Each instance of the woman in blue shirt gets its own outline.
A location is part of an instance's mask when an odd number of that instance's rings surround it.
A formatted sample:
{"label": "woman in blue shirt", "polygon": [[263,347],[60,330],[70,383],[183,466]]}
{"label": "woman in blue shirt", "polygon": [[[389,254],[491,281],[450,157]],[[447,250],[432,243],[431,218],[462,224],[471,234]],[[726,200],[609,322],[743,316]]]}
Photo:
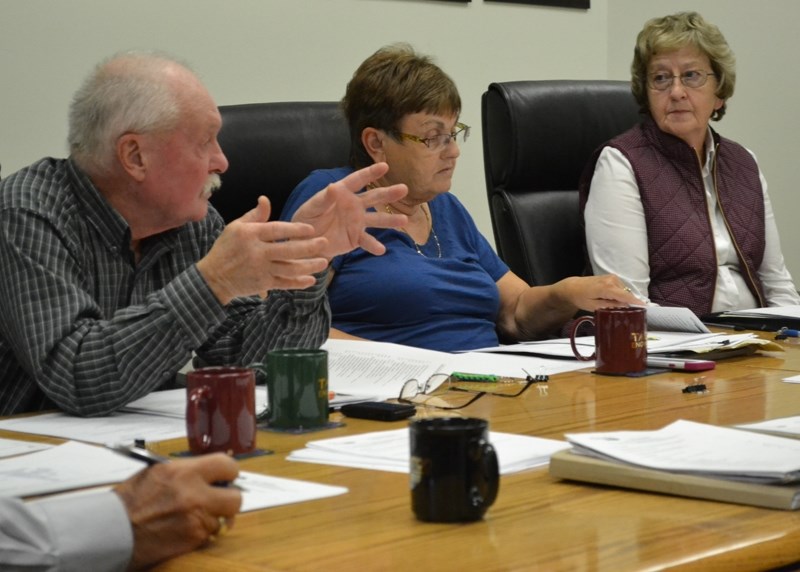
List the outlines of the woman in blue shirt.
{"label": "woman in blue shirt", "polygon": [[386,254],[376,258],[359,249],[333,259],[329,295],[333,318],[331,337],[356,337],[446,351],[466,350],[496,345],[500,342],[541,338],[554,333],[578,311],[640,303],[615,276],[571,277],[549,286],[531,287],[510,271],[489,245],[462,204],[448,190],[460,151],[458,144],[469,136],[469,127],[459,122],[461,100],[454,82],[427,57],[416,54],[409,46],[401,44],[382,48],[362,63],[348,85],[342,105],[351,132],[351,167],[314,171],[293,191],[281,216],[285,220],[318,191],[356,169],[377,162],[387,162],[390,170],[377,184],[405,183],[409,188],[406,198],[380,207],[387,212],[407,214],[409,225],[399,230],[370,230],[387,248]]}

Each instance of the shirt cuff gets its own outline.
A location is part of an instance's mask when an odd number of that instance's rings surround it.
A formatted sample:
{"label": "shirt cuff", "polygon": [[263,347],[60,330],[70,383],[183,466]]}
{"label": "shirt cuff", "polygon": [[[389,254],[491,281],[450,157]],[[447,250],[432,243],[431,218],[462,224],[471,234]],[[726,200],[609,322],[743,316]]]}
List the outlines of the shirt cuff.
{"label": "shirt cuff", "polygon": [[225,309],[215,296],[195,265],[192,265],[168,284],[161,291],[165,306],[170,308],[180,326],[190,341],[190,349],[194,349],[201,345],[216,328],[223,322],[227,315]]}
{"label": "shirt cuff", "polygon": [[133,533],[126,509],[117,494],[110,490],[95,493],[58,496],[30,502],[31,508],[42,511],[45,515],[54,543],[58,550],[60,563],[58,569],[65,571],[112,571],[125,570],[131,561],[133,550]]}

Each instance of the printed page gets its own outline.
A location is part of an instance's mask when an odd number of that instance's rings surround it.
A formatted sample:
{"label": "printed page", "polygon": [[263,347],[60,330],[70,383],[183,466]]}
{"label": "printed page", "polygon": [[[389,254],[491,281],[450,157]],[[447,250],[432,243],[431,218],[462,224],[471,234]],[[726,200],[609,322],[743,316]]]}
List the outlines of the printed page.
{"label": "printed page", "polygon": [[241,471],[235,483],[244,489],[242,493],[243,498],[240,512],[249,512],[255,510],[340,495],[348,492],[347,487],[334,486],[293,479],[282,478],[250,472]]}
{"label": "printed page", "polygon": [[800,416],[788,417],[747,424],[737,425],[740,428],[749,430],[762,431],[768,433],[783,434],[787,436],[793,436],[800,437]]}
{"label": "printed page", "polygon": [[0,438],[0,457],[7,457],[25,454],[50,448],[54,445],[42,443],[37,443],[11,439]]}
{"label": "printed page", "polygon": [[649,330],[672,331],[679,332],[702,333],[710,333],[708,329],[692,311],[684,307],[672,307],[652,305],[646,307],[647,326]]}
{"label": "printed page", "polygon": [[618,460],[645,467],[670,471],[693,472],[745,477],[756,477],[779,481],[788,481],[800,477],[800,440],[789,439],[729,428],[719,427],[683,420],[679,420],[657,431],[631,431],[567,434],[566,439],[575,446],[577,452],[592,454],[601,458]]}
{"label": "printed page", "polygon": [[146,466],[143,462],[128,458],[101,447],[71,441],[42,451],[12,458],[0,460],[0,495],[21,497],[44,494],[111,483],[119,482],[126,479]]}
{"label": "printed page", "polygon": [[454,371],[454,367],[450,365],[454,356],[450,354],[395,344],[365,341],[330,339],[321,347],[329,352],[329,390],[346,395],[370,395],[382,399],[396,398],[405,382],[410,379],[424,380],[437,373]]}
{"label": "printed page", "polygon": [[60,413],[50,413],[20,418],[7,419],[0,421],[0,428],[12,431],[44,435],[93,443],[132,443],[137,439],[148,441],[159,441],[187,436],[185,419],[164,415],[156,415],[119,412],[105,417],[83,418]]}
{"label": "printed page", "polygon": [[787,306],[758,308],[723,312],[725,316],[734,316],[757,317],[765,316],[770,317],[781,317],[800,318],[800,306],[796,305],[792,306]]}
{"label": "printed page", "polygon": [[[287,458],[288,460],[310,462],[368,469],[407,473],[409,471],[410,449],[408,428],[395,430],[382,431],[308,442],[305,449],[293,451]],[[567,442],[529,436],[495,432],[490,432],[489,440],[496,450],[500,467],[500,474],[509,474],[527,469],[546,465],[553,453],[570,447]]]}

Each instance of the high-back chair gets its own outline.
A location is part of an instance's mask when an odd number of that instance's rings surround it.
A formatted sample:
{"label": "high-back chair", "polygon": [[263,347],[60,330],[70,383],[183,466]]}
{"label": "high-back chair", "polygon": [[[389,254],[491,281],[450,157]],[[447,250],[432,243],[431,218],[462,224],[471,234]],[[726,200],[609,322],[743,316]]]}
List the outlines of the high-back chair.
{"label": "high-back chair", "polygon": [[489,204],[497,252],[515,273],[531,285],[548,285],[568,276],[590,273],[585,266],[583,226],[580,217],[577,188],[580,176],[593,151],[601,144],[631,127],[639,120],[638,106],[632,96],[629,82],[600,80],[554,80],[492,83],[482,97],[482,123],[485,172]]}
{"label": "high-back chair", "polygon": [[223,186],[212,197],[211,202],[227,223],[236,219],[256,206],[257,196],[266,195],[270,200],[272,208],[270,220],[277,219],[291,191],[314,169],[347,166],[349,154],[349,130],[337,102],[275,102],[220,106],[223,124],[218,138],[222,149],[229,161],[229,169],[221,175]]}

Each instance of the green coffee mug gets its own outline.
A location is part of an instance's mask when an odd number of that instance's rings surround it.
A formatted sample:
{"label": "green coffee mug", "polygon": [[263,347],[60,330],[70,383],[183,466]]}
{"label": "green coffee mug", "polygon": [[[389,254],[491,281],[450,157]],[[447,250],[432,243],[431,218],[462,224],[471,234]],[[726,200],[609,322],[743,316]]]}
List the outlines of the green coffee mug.
{"label": "green coffee mug", "polygon": [[283,349],[268,352],[266,368],[259,364],[261,372],[266,371],[267,409],[258,416],[260,421],[266,420],[267,426],[276,429],[301,429],[327,426],[329,415],[328,384],[328,351],[317,349]]}

